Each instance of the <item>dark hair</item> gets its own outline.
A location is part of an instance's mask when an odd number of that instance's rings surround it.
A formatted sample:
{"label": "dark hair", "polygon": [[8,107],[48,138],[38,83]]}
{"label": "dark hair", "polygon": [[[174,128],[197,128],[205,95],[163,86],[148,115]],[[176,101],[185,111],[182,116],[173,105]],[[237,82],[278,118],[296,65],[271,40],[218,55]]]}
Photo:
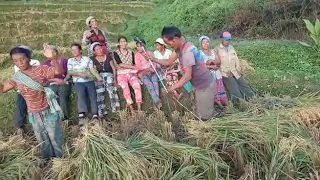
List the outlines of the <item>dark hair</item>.
{"label": "dark hair", "polygon": [[27,49],[19,47],[14,47],[14,48],[10,50],[10,55],[12,58],[12,55],[19,54],[24,54],[27,58],[28,59],[30,60],[31,58],[31,52]]}
{"label": "dark hair", "polygon": [[169,40],[171,40],[176,37],[179,38],[181,38],[182,34],[179,28],[178,28],[174,26],[167,26],[165,27],[164,27],[161,34],[162,34],[162,37],[166,37]]}
{"label": "dark hair", "polygon": [[[136,45],[140,44],[142,45],[146,45],[146,41],[142,38],[139,38],[140,41],[136,41]],[[141,44],[142,42],[144,44]]]}
{"label": "dark hair", "polygon": [[95,44],[92,49],[94,51],[96,50],[94,49],[98,46],[102,47],[101,46],[101,44]]}
{"label": "dark hair", "polygon": [[82,46],[78,43],[74,42],[76,43],[72,43],[71,46],[71,47],[75,46],[80,50],[82,50]]}
{"label": "dark hair", "polygon": [[118,43],[119,43],[121,39],[126,39],[124,40],[128,41],[126,37],[124,36],[119,36],[118,39]]}

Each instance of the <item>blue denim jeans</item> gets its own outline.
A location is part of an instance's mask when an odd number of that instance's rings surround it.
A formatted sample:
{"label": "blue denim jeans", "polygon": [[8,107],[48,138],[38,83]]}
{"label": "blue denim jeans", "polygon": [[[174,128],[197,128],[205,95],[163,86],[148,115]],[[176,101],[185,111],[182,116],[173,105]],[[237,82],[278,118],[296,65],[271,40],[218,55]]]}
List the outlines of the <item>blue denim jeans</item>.
{"label": "blue denim jeans", "polygon": [[63,135],[61,123],[60,118],[58,113],[54,113],[54,114],[50,112],[50,109],[47,109],[43,111],[38,113],[29,113],[29,120],[31,123],[33,127],[34,132],[38,142],[40,144],[40,148],[42,156],[46,159],[48,159],[56,157],[62,157],[63,155],[62,147],[63,145]]}
{"label": "blue denim jeans", "polygon": [[28,114],[27,109],[27,105],[25,100],[21,94],[19,93],[18,92],[17,96],[15,112],[14,116],[15,122],[15,128],[22,128],[26,122],[26,118]]}
{"label": "blue denim jeans", "polygon": [[97,95],[94,81],[90,81],[88,82],[78,82],[74,83],[74,87],[77,95],[77,102],[78,112],[79,114],[88,113],[88,98],[90,102],[91,111],[92,115],[98,115],[98,114]]}

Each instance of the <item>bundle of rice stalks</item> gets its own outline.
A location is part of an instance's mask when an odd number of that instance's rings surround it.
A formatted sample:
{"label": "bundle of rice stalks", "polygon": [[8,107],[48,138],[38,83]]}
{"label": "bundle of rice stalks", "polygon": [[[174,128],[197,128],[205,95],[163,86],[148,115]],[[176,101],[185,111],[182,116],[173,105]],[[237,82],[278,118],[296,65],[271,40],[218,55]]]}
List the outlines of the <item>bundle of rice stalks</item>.
{"label": "bundle of rice stalks", "polygon": [[241,70],[244,72],[253,71],[256,70],[252,67],[252,63],[250,63],[246,60],[242,59],[240,60],[240,64]]}
{"label": "bundle of rice stalks", "polygon": [[139,137],[133,138],[129,140],[128,145],[132,151],[149,160],[157,169],[157,177],[160,179],[169,179],[175,177],[184,177],[183,174],[187,172],[188,178],[193,179],[203,178],[206,179],[219,179],[221,174],[227,169],[225,165],[221,159],[215,151],[203,149],[199,147],[196,147],[184,144],[169,142],[162,140],[156,136],[148,132]]}
{"label": "bundle of rice stalks", "polygon": [[149,131],[158,136],[170,141],[175,139],[175,135],[173,132],[171,123],[166,120],[166,117],[163,111],[157,110],[150,114],[144,113],[138,113],[133,116],[131,116],[125,111],[120,112],[120,118],[119,123],[114,123],[112,127],[107,129],[112,132],[112,136],[117,139],[125,140],[136,134],[140,132]]}
{"label": "bundle of rice stalks", "polygon": [[310,173],[313,173],[317,166],[316,166],[315,162],[319,161],[318,153],[313,150],[319,149],[315,143],[309,139],[303,138],[298,135],[293,135],[288,137],[283,137],[276,143],[271,155],[272,158],[270,164],[266,169],[266,176],[265,174],[266,179],[304,179],[308,178]]}
{"label": "bundle of rice stalks", "polygon": [[290,113],[293,119],[302,124],[306,125],[307,127],[311,127],[320,123],[320,107],[302,107],[294,110],[292,114]]}
{"label": "bundle of rice stalks", "polygon": [[268,111],[273,110],[277,110],[295,107],[296,106],[298,106],[299,102],[298,100],[287,97],[288,98],[281,98],[268,95],[264,95],[264,97],[257,97],[250,99],[250,101],[249,102],[245,101],[241,101],[240,108],[241,111],[245,111],[251,115],[254,114],[267,114],[271,113]]}
{"label": "bundle of rice stalks", "polygon": [[237,118],[237,115],[229,119],[207,122],[200,122],[190,121],[187,127],[190,134],[189,141],[196,141],[199,146],[212,149],[218,152],[221,157],[229,164],[232,169],[232,176],[238,178],[242,175],[245,177],[256,177],[255,180],[264,177],[267,179],[278,179],[292,177],[303,177],[314,169],[311,164],[309,149],[311,148],[310,144],[315,143],[309,140],[313,139],[305,128],[290,120],[277,115],[267,117]]}
{"label": "bundle of rice stalks", "polygon": [[102,128],[97,125],[90,128],[85,128],[83,135],[84,136],[77,139],[74,145],[74,150],[70,156],[64,160],[53,160],[52,175],[53,177],[59,179],[71,178],[80,179],[119,179],[119,180],[148,179],[148,174],[146,165],[144,161],[138,157],[134,155],[124,146],[122,142],[109,137]]}
{"label": "bundle of rice stalks", "polygon": [[39,176],[40,170],[39,165],[41,160],[36,155],[35,148],[31,149],[31,148],[27,146],[28,142],[20,136],[13,136],[6,139],[0,136],[0,179],[35,179]]}

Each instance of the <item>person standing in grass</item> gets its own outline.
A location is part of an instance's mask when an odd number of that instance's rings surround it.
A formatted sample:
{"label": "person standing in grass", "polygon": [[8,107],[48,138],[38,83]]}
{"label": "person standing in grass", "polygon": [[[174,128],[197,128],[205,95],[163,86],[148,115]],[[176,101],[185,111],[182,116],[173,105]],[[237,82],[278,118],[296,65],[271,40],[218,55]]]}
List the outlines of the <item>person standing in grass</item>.
{"label": "person standing in grass", "polygon": [[[214,99],[215,87],[216,83],[212,76],[210,71],[207,69],[205,61],[199,50],[191,43],[186,41],[181,32],[177,27],[174,26],[164,27],[162,31],[162,37],[165,43],[174,49],[177,54],[179,58],[181,70],[182,70],[183,74],[182,78],[176,83],[167,89],[170,93],[186,84],[187,82],[191,81],[192,85],[195,89],[197,116],[203,120],[207,120],[213,117],[214,105]],[[174,64],[174,59],[168,61],[164,61],[155,59],[153,60],[157,63],[166,66],[170,66]]]}
{"label": "person standing in grass", "polygon": [[77,102],[79,122],[79,126],[85,125],[85,118],[88,112],[87,97],[89,98],[92,117],[91,122],[96,122],[98,119],[98,114],[97,97],[94,80],[90,71],[93,67],[93,61],[88,57],[82,55],[82,49],[81,45],[77,43],[73,43],[71,46],[73,57],[69,59],[67,64],[68,70],[68,74],[72,76],[74,86],[77,96]]}
{"label": "person standing in grass", "polygon": [[139,70],[135,65],[134,53],[127,47],[127,38],[122,36],[121,35],[118,39],[118,46],[117,50],[113,53],[114,60],[116,61],[117,71],[117,80],[119,85],[122,89],[123,91],[123,95],[128,105],[131,112],[132,114],[134,111],[134,109],[132,105],[133,103],[131,96],[129,85],[131,85],[134,91],[138,111],[141,111],[142,97],[141,84],[140,86],[139,80],[137,74],[138,70]]}
{"label": "person standing in grass", "polygon": [[[23,134],[25,130],[25,124],[28,113],[27,109],[27,105],[25,100],[19,91],[18,89],[17,91],[16,106],[14,116],[15,122],[16,134]],[[38,60],[30,59],[30,66],[39,66],[40,64],[40,62]],[[32,54],[32,49],[27,46],[23,45],[21,45],[17,47],[19,47],[24,48],[30,51],[30,55],[32,58],[33,52]],[[18,66],[14,65],[14,72],[16,72],[20,70]]]}
{"label": "person standing in grass", "polygon": [[[142,38],[141,41],[136,43],[137,48],[137,52],[135,55],[135,63],[136,67],[141,71],[138,72],[138,76],[142,81],[147,88],[148,91],[153,101],[154,106],[159,109],[163,106],[162,105],[160,98],[159,87],[159,80],[153,68],[148,60],[144,55],[145,54],[143,48],[146,44],[146,43]],[[148,51],[147,53],[151,55],[152,55],[152,52]]]}
{"label": "person standing in grass", "polygon": [[93,53],[94,55],[92,58],[93,64],[95,68],[96,68],[103,80],[104,81],[96,81],[97,102],[98,104],[98,114],[100,119],[104,119],[104,118],[107,114],[106,106],[105,101],[105,95],[106,91],[108,92],[110,100],[112,112],[115,112],[120,111],[120,104],[116,86],[118,84],[117,81],[116,71],[114,63],[112,60],[111,56],[109,54],[107,55],[103,53],[103,50],[101,45],[97,42],[96,42],[91,45],[90,49]]}
{"label": "person standing in grass", "polygon": [[63,113],[55,98],[56,97],[54,93],[50,88],[46,88],[49,84],[50,79],[54,78],[54,75],[58,75],[62,74],[62,68],[49,45],[44,44],[44,56],[52,61],[53,65],[51,67],[43,65],[37,66],[30,66],[31,52],[27,49],[19,47],[20,46],[14,48],[9,52],[14,64],[21,70],[16,72],[10,81],[0,86],[0,93],[5,93],[15,88],[17,88],[26,101],[29,117],[29,122],[32,124],[34,132],[40,146],[41,152],[44,158],[62,157],[63,154],[62,149],[63,140],[62,133],[61,120],[63,116]]}
{"label": "person standing in grass", "polygon": [[227,104],[228,102],[228,100],[223,83],[221,74],[219,70],[220,64],[221,64],[220,59],[216,59],[215,51],[210,49],[210,44],[211,42],[209,37],[205,36],[201,36],[199,40],[199,44],[201,45],[201,53],[203,57],[204,57],[207,65],[207,68],[210,69],[211,72],[214,79],[216,79],[216,87],[215,96],[214,100],[217,105],[219,105],[219,107],[223,109]]}
{"label": "person standing in grass", "polygon": [[102,48],[102,50],[104,54],[108,54],[110,50],[110,47],[107,40],[106,35],[104,31],[98,28],[98,21],[95,17],[91,16],[89,16],[86,20],[86,24],[89,29],[84,32],[82,41],[84,45],[85,44],[88,45],[88,54],[89,58],[92,54],[93,53],[89,50],[90,48],[92,43],[99,42]]}
{"label": "person standing in grass", "polygon": [[[55,75],[54,78],[49,80],[50,82],[50,87],[55,93],[58,97],[59,102],[58,100],[60,106],[63,111],[64,116],[63,120],[67,122],[68,122],[69,118],[70,97],[71,93],[71,88],[67,81],[65,79],[67,75],[68,70],[67,66],[68,62],[67,59],[62,58],[58,58],[59,56],[58,50],[52,45],[50,45],[51,48],[53,52],[53,56],[59,59],[59,61],[58,61],[62,68],[62,74],[58,75]],[[42,63],[42,64],[50,67],[53,66],[53,62],[49,59]]]}
{"label": "person standing in grass", "polygon": [[219,69],[221,73],[223,82],[226,88],[230,95],[231,101],[235,103],[239,103],[239,99],[249,99],[253,97],[255,95],[253,91],[243,77],[242,73],[241,72],[240,62],[236,52],[234,48],[230,43],[230,42],[232,38],[230,33],[228,32],[223,32],[220,37],[221,39],[221,43],[215,49],[216,55],[216,59],[221,62],[220,68]]}

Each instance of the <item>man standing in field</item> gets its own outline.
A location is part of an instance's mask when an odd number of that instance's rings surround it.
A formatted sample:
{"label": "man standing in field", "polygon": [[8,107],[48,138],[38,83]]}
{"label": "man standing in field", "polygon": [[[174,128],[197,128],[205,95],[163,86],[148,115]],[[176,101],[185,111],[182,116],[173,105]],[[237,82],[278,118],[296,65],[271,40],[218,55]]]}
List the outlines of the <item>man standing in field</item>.
{"label": "man standing in field", "polygon": [[172,92],[177,89],[182,87],[190,81],[193,86],[195,90],[196,106],[197,116],[203,120],[207,120],[213,117],[214,103],[215,85],[215,81],[212,77],[211,72],[207,69],[205,61],[200,52],[192,43],[186,41],[181,32],[177,27],[173,26],[163,27],[162,33],[162,37],[165,43],[175,50],[175,52],[171,58],[167,61],[160,60],[154,59],[156,63],[166,66],[172,66],[175,60],[178,58],[183,75],[181,79],[170,87],[168,89],[169,92]]}
{"label": "man standing in field", "polygon": [[234,48],[230,43],[230,42],[232,38],[230,33],[228,32],[223,32],[220,38],[221,38],[221,44],[216,47],[215,51],[217,55],[216,59],[220,59],[221,62],[220,69],[219,69],[221,73],[223,82],[226,88],[230,95],[231,100],[232,102],[237,104],[239,101],[239,99],[249,99],[253,97],[255,95],[253,91],[243,77],[242,73],[241,72],[240,62],[236,52]]}

